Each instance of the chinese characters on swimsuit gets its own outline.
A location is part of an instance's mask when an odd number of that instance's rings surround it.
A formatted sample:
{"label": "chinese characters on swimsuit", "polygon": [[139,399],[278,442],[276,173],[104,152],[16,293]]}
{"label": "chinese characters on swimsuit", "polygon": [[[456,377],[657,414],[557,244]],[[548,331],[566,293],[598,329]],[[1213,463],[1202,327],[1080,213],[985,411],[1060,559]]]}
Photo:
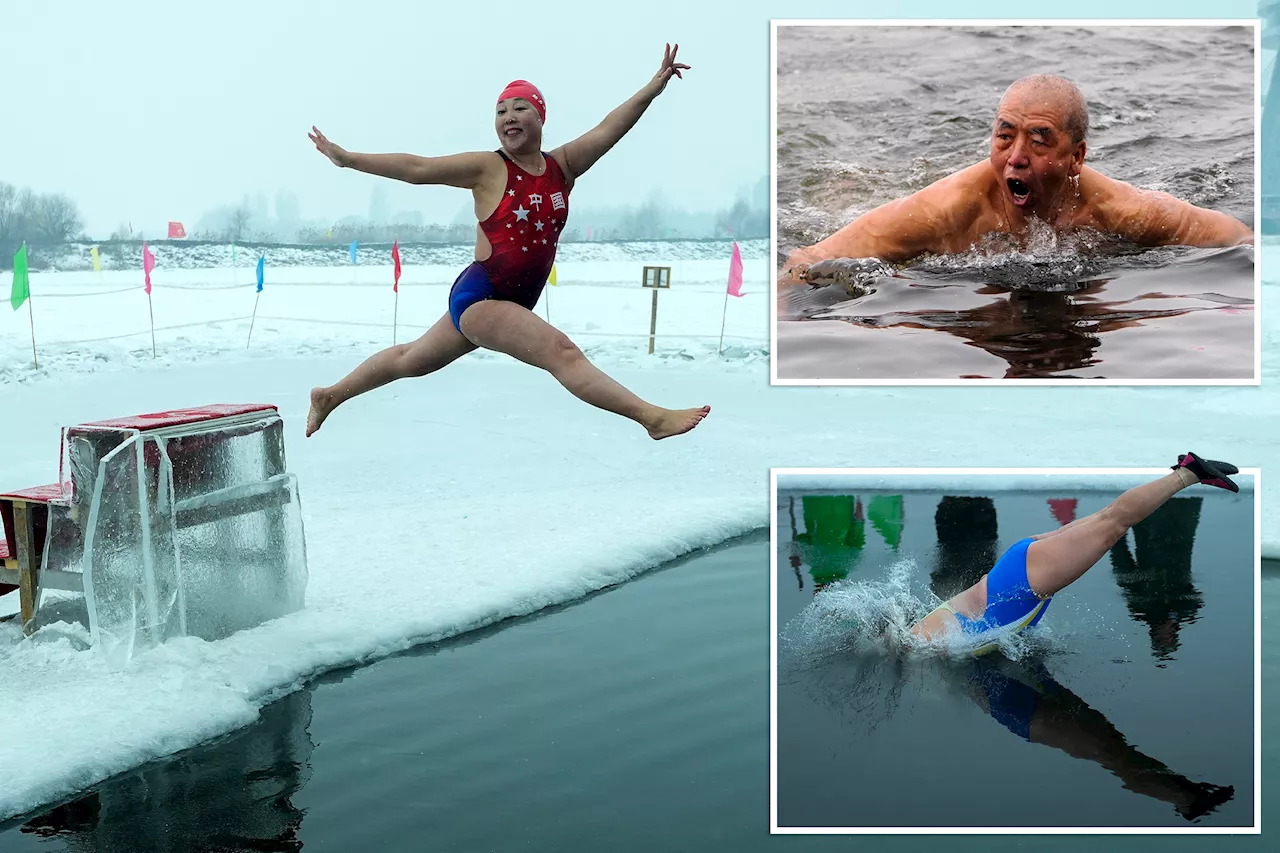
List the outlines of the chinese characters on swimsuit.
{"label": "chinese characters on swimsuit", "polygon": [[774,149],[776,190],[773,378],[779,384],[1259,384],[1261,268],[1254,262],[1254,224],[1259,205],[1259,33],[1256,21],[1230,22],[936,23],[775,21]]}

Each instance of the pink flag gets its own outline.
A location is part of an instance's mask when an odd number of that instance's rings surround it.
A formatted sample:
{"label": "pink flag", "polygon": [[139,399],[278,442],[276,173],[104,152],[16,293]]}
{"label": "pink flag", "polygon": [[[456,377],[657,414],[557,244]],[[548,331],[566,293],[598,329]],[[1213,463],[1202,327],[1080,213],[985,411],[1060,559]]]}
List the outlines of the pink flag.
{"label": "pink flag", "polygon": [[394,263],[394,277],[393,292],[398,293],[398,282],[401,276],[401,259],[398,247],[398,240],[393,243],[392,256]]}
{"label": "pink flag", "polygon": [[741,290],[743,281],[743,267],[738,244],[734,240],[728,283],[728,294],[737,297],[744,296]]}
{"label": "pink flag", "polygon": [[155,259],[144,241],[143,250],[143,261],[145,277],[145,291],[149,296],[152,290],[151,279],[151,273],[155,266]]}

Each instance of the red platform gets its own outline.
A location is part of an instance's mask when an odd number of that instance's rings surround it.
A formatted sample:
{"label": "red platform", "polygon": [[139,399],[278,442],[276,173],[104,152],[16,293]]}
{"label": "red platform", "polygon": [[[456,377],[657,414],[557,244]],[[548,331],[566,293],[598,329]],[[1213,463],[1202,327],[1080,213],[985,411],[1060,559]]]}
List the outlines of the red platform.
{"label": "red platform", "polygon": [[79,425],[83,427],[126,429],[133,429],[144,431],[188,424],[196,422],[257,412],[276,411],[276,406],[265,404],[218,404],[208,406],[162,412],[88,423]]}

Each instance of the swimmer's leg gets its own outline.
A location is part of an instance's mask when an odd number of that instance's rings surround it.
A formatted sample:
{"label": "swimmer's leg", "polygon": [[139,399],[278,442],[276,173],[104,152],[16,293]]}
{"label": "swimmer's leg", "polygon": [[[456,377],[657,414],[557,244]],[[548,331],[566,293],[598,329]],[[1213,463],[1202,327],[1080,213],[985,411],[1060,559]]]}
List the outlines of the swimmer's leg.
{"label": "swimmer's leg", "polygon": [[568,390],[581,400],[602,409],[627,417],[645,427],[652,438],[659,439],[684,433],[694,428],[710,412],[710,407],[678,410],[665,409],[645,402],[590,363],[578,347],[565,335],[528,309],[510,301],[488,300],[468,306],[460,318],[461,331],[473,344],[510,355],[526,363],[547,370]]}
{"label": "swimmer's leg", "polygon": [[1180,490],[1201,481],[1195,472],[1186,466],[1156,481],[1128,490],[1104,509],[1080,521],[1085,523],[1070,525],[1052,533],[1036,537],[1027,550],[1027,575],[1030,588],[1041,598],[1047,598],[1074,582],[1096,563],[1132,527],[1147,517]]}
{"label": "swimmer's leg", "polygon": [[312,388],[306,432],[307,437],[317,431],[330,412],[343,402],[398,379],[425,375],[440,369],[460,357],[476,349],[476,345],[467,340],[453,325],[450,315],[447,313],[416,341],[384,349],[370,357],[344,378],[332,386]]}

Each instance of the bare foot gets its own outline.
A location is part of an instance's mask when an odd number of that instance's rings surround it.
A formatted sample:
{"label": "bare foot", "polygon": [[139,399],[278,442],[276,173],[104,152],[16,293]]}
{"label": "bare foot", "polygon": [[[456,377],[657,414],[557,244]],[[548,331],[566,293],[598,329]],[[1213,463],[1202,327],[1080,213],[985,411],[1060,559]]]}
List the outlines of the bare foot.
{"label": "bare foot", "polygon": [[711,407],[705,406],[700,408],[679,410],[660,410],[660,414],[653,424],[647,428],[650,437],[657,440],[685,433],[693,429],[709,414]]}
{"label": "bare foot", "polygon": [[317,431],[335,406],[335,401],[333,395],[326,392],[325,388],[317,387],[310,391],[310,409],[308,414],[306,431],[305,435],[308,437]]}

